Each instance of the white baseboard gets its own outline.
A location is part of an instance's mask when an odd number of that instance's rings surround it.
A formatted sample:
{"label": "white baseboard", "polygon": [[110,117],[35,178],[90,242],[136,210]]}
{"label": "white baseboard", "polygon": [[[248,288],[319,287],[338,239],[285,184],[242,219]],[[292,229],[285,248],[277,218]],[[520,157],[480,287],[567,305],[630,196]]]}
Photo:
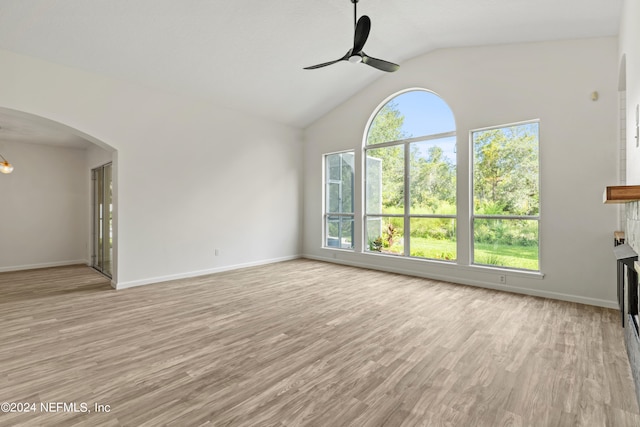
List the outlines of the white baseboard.
{"label": "white baseboard", "polygon": [[[578,303],[614,309],[618,309],[617,301],[605,300],[528,288],[515,287],[507,285],[503,285],[482,281],[458,278],[445,275],[426,273],[421,271],[384,267],[374,264],[321,257],[313,255],[304,254],[271,259],[220,267],[209,269],[120,283],[111,282],[112,287],[118,290],[174,280],[189,278],[238,269],[263,265],[303,258],[338,264],[407,275],[468,285],[497,290]],[[88,261],[83,259],[5,267],[0,267],[0,273],[53,267],[57,267],[81,264],[88,265]]]}
{"label": "white baseboard", "polygon": [[44,263],[24,265],[4,267],[0,267],[0,272],[8,272],[28,270],[45,268],[66,266],[79,264],[88,265],[88,261],[85,259],[80,260],[73,260]]}
{"label": "white baseboard", "polygon": [[529,288],[516,287],[507,285],[502,285],[489,282],[467,279],[437,274],[426,273],[421,271],[403,269],[397,268],[383,267],[373,264],[321,257],[313,255],[304,254],[303,258],[350,266],[363,268],[406,275],[460,284],[527,295],[577,303],[614,309],[619,309],[617,301],[612,301],[592,298],[575,295],[552,292]]}
{"label": "white baseboard", "polygon": [[114,287],[118,290],[170,281],[207,275],[227,271],[275,263],[292,260],[301,258],[301,255],[294,255],[285,257],[263,260],[240,264],[226,266],[177,274],[125,282],[119,282]]}

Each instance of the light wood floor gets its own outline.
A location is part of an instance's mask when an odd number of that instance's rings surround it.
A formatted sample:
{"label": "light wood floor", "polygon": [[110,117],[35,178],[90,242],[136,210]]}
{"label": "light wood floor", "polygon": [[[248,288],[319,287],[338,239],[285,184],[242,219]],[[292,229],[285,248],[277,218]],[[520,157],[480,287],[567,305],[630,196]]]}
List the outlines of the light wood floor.
{"label": "light wood floor", "polygon": [[121,291],[112,291],[106,279],[88,268],[79,266],[0,274],[0,402],[60,402],[110,405],[110,413],[52,413],[0,414],[0,426],[27,425],[96,426],[197,426],[201,425],[260,426],[639,426],[640,421],[618,316],[615,311],[304,260],[300,260]]}

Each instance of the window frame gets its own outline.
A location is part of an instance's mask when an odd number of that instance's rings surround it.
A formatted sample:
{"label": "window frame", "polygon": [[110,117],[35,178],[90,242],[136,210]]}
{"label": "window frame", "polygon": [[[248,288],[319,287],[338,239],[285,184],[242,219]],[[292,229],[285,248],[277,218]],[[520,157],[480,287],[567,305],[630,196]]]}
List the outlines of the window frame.
{"label": "window frame", "polygon": [[[323,199],[322,234],[322,249],[339,250],[353,252],[355,251],[355,206],[356,202],[355,197],[355,190],[356,170],[355,172],[356,161],[355,150],[342,150],[323,154],[322,169],[322,178],[323,186],[322,195]],[[327,200],[328,191],[328,187],[331,181],[327,175],[328,157],[338,155],[342,156],[344,154],[352,154],[353,158],[352,199],[352,212],[338,212],[334,213],[330,212]],[[328,246],[328,217],[350,218],[352,223],[352,233],[351,248],[343,248],[341,245],[337,246]],[[340,210],[342,210],[342,197],[340,197]],[[342,179],[340,183],[342,186]]]}
{"label": "window frame", "polygon": [[[532,119],[521,121],[473,129],[469,131],[469,179],[470,184],[469,189],[469,231],[470,265],[474,267],[512,271],[531,274],[542,274],[542,268],[541,249],[542,245],[541,240],[542,197],[539,196],[542,192],[541,185],[541,148],[540,143],[541,123],[541,119]],[[534,124],[538,125],[537,158],[538,172],[537,176],[538,190],[538,215],[493,215],[475,214],[475,206],[474,202],[475,194],[474,169],[475,165],[475,153],[473,135],[479,132],[520,126],[530,124]],[[538,233],[537,238],[538,242],[537,249],[538,268],[534,270],[523,268],[477,263],[475,260],[475,219],[490,220],[524,220],[537,221],[538,229]]]}
{"label": "window frame", "polygon": [[[456,264],[458,259],[457,248],[455,258],[450,260],[415,256],[411,256],[411,230],[410,226],[411,220],[416,218],[437,219],[453,219],[456,223],[456,242],[458,238],[459,205],[456,193],[456,214],[411,214],[411,176],[411,144],[415,143],[448,138],[454,138],[456,148],[458,143],[457,128],[452,131],[426,135],[368,145],[368,136],[373,122],[378,114],[385,106],[396,98],[409,92],[420,91],[431,93],[441,99],[447,106],[455,121],[455,117],[447,102],[438,94],[430,90],[419,88],[411,88],[395,94],[379,105],[370,119],[364,136],[363,147],[363,185],[362,240],[362,253],[367,254],[398,257],[435,262],[442,262],[450,264]],[[368,156],[367,151],[403,145],[404,168],[403,173],[403,186],[404,192],[403,203],[404,214],[390,214],[381,212],[380,214],[369,214],[367,210],[368,202],[367,198],[368,178],[367,162]],[[384,253],[369,250],[368,232],[367,225],[370,218],[403,218],[404,245],[402,254]],[[458,168],[458,163],[456,158],[456,175]]]}

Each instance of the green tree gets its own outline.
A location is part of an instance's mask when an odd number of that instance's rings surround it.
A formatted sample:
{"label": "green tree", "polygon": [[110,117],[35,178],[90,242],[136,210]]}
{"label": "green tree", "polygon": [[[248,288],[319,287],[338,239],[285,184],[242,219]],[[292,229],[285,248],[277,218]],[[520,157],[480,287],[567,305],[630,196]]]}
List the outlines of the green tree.
{"label": "green tree", "polygon": [[[388,208],[404,206],[404,154],[402,145],[368,150],[367,157],[381,160],[382,200],[382,206]],[[403,130],[404,117],[395,102],[389,102],[378,112],[370,126],[367,138],[367,146],[410,138]],[[376,183],[370,181],[369,185],[371,191],[378,190]]]}
{"label": "green tree", "polygon": [[370,126],[367,137],[367,145],[374,145],[382,143],[402,140],[411,137],[403,131],[404,117],[400,111],[396,102],[391,101],[381,108],[375,117]]}
{"label": "green tree", "polygon": [[417,144],[412,148],[411,169],[411,194],[412,212],[417,213],[449,213],[451,205],[455,213],[456,189],[456,174],[455,165],[448,159],[444,155],[443,149],[436,145],[428,147],[426,155],[420,155]]}
{"label": "green tree", "polygon": [[474,200],[476,213],[487,214],[537,215],[539,210],[538,167],[538,148],[537,125],[523,125],[506,128],[496,129],[475,133],[473,138],[474,148]]}

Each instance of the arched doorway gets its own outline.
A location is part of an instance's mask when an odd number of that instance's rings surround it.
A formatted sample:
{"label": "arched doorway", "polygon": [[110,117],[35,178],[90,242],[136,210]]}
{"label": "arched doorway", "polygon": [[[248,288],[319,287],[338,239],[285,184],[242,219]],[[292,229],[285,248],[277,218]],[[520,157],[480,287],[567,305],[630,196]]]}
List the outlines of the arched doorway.
{"label": "arched doorway", "polygon": [[0,152],[14,164],[14,172],[0,180],[0,192],[3,203],[0,219],[3,237],[11,245],[4,245],[0,257],[0,271],[11,271],[82,263],[92,265],[93,246],[92,195],[92,169],[105,164],[111,164],[114,178],[112,189],[112,211],[113,227],[110,233],[113,246],[109,275],[112,279],[112,284],[116,284],[117,260],[117,153],[113,147],[76,129],[38,115],[12,109],[0,107]]}

